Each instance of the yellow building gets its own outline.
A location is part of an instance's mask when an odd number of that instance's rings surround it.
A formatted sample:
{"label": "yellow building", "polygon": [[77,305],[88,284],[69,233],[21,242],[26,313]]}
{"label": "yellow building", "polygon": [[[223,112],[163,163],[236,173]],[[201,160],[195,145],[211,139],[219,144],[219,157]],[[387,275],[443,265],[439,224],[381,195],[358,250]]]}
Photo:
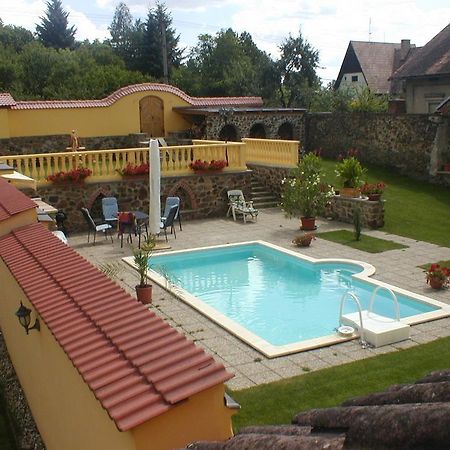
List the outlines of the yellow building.
{"label": "yellow building", "polygon": [[185,107],[237,106],[238,107],[249,106],[262,107],[262,99],[258,97],[194,98],[173,86],[155,83],[145,83],[121,88],[104,99],[96,100],[16,101],[7,93],[0,94],[0,139],[34,136],[70,135],[71,130],[75,130],[80,138],[103,136],[119,136],[140,133],[144,133],[151,137],[162,137],[174,132],[191,129],[192,123],[175,109]]}
{"label": "yellow building", "polygon": [[[2,291],[0,306],[0,326],[12,361],[39,430],[48,450],[153,450],[178,448],[196,440],[223,440],[232,436],[231,411],[224,403],[224,382],[232,377],[223,366],[149,310],[37,222],[34,202],[0,178],[0,284]],[[31,312],[31,324],[36,320],[40,327],[24,330],[15,314],[21,304]]]}

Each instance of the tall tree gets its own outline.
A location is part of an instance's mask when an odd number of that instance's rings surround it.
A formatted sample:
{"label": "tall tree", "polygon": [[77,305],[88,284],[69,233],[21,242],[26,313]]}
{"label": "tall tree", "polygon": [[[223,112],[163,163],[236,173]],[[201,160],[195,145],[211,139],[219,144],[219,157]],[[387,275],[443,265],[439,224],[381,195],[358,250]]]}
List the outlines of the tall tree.
{"label": "tall tree", "polygon": [[132,50],[132,35],[134,31],[133,18],[128,7],[125,3],[121,2],[116,7],[112,23],[108,28],[111,35],[111,47],[115,50],[116,54],[126,60]]}
{"label": "tall tree", "polygon": [[177,35],[175,30],[172,26],[172,18],[164,4],[157,2],[155,8],[150,9],[144,27],[140,68],[143,72],[159,79],[164,79],[164,64],[167,63],[167,67],[168,77],[171,77],[172,70],[181,64],[183,50],[178,47],[179,43],[179,35]]}
{"label": "tall tree", "polygon": [[280,46],[281,56],[277,63],[279,76],[279,89],[281,102],[284,107],[290,107],[295,106],[308,107],[308,100],[310,96],[311,89],[319,84],[320,80],[316,73],[319,61],[319,54],[299,32],[299,36],[295,38],[290,35]]}
{"label": "tall tree", "polygon": [[46,1],[47,9],[44,17],[41,17],[41,23],[36,25],[36,32],[39,39],[46,47],[50,47],[58,49],[73,48],[75,43],[75,38],[76,28],[73,26],[69,28],[68,25],[68,17],[69,13],[64,10],[60,0],[50,0]]}

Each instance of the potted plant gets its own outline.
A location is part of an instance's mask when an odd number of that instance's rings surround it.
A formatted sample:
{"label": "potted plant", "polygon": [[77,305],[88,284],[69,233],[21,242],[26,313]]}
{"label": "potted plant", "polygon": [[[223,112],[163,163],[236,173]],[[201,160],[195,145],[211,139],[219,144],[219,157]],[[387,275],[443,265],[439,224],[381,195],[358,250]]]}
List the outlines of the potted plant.
{"label": "potted plant", "polygon": [[54,183],[65,183],[69,182],[82,184],[88,176],[92,175],[92,170],[82,167],[78,167],[67,171],[61,171],[47,176],[47,181],[50,181]]}
{"label": "potted plant", "polygon": [[141,247],[133,250],[135,268],[139,275],[140,280],[139,284],[135,287],[138,300],[145,304],[151,303],[152,299],[152,285],[147,283],[147,277],[149,266],[149,259],[150,259],[155,246],[155,238],[153,235],[149,235],[146,241],[142,245]]}
{"label": "potted plant", "polygon": [[371,184],[370,184],[366,182],[361,187],[361,194],[367,196],[369,201],[379,201],[383,192],[387,185],[383,182],[379,182]]}
{"label": "potted plant", "polygon": [[125,177],[137,176],[144,175],[148,175],[149,173],[149,163],[143,163],[139,165],[134,164],[130,163],[126,163],[128,164],[122,169],[117,169],[117,172],[121,175]]}
{"label": "potted plant", "polygon": [[449,282],[450,273],[450,269],[439,264],[435,263],[430,265],[430,267],[425,271],[427,284],[429,284],[434,289],[440,289],[444,287],[448,286]]}
{"label": "potted plant", "polygon": [[321,182],[322,175],[321,170],[321,157],[309,152],[292,172],[289,178],[282,180],[283,187],[281,207],[289,217],[300,217],[302,223],[301,228],[306,231],[315,229],[315,217],[322,212],[333,195],[333,191],[331,187]]}
{"label": "potted plant", "polygon": [[361,166],[360,162],[353,156],[344,158],[336,167],[336,174],[341,178],[342,182],[342,189],[340,189],[340,195],[350,197],[359,197],[360,193],[359,189],[362,183],[362,177],[366,174],[367,170]]}
{"label": "potted plant", "polygon": [[309,247],[311,243],[312,240],[315,240],[315,235],[312,233],[306,233],[302,235],[295,237],[292,241],[292,243],[298,247]]}

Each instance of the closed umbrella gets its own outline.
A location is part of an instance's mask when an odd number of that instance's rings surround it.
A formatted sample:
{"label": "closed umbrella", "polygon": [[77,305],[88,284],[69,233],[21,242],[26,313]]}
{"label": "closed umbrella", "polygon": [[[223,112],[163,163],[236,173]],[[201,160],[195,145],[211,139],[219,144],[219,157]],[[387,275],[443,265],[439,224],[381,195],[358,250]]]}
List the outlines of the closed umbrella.
{"label": "closed umbrella", "polygon": [[152,139],[149,144],[149,153],[150,151],[149,160],[150,167],[149,174],[149,191],[149,231],[151,234],[156,235],[160,233],[160,225],[161,221],[160,210],[160,154],[158,140]]}

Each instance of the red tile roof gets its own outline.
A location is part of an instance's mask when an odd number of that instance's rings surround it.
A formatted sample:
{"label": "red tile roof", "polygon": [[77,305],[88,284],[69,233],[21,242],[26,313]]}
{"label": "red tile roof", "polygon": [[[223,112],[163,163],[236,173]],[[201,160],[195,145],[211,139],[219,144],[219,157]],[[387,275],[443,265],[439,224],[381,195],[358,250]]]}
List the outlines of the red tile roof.
{"label": "red tile roof", "polygon": [[167,411],[174,405],[192,395],[230,379],[233,375],[196,345],[159,318],[69,247],[56,238],[40,224],[33,224],[16,230],[0,239],[0,255],[40,316],[97,398],[121,431],[125,431]]}
{"label": "red tile roof", "polygon": [[[263,102],[261,97],[201,97],[197,98],[191,97],[179,89],[170,85],[154,83],[144,83],[142,84],[132,85],[121,88],[102,100],[62,100],[40,101],[19,101],[15,102],[9,94],[2,94],[10,97],[14,103],[3,105],[9,106],[13,109],[50,109],[73,108],[104,107],[110,106],[123,97],[138,92],[165,92],[174,94],[193,106],[262,106]],[[1,101],[0,97],[0,106],[2,106]]]}
{"label": "red tile roof", "polygon": [[27,210],[36,208],[36,204],[29,198],[24,194],[18,190],[12,185],[5,180],[4,178],[0,177],[0,221],[8,219],[14,215],[23,212]]}
{"label": "red tile roof", "polygon": [[11,94],[7,93],[0,93],[0,107],[3,106],[12,106],[16,104],[16,103]]}

